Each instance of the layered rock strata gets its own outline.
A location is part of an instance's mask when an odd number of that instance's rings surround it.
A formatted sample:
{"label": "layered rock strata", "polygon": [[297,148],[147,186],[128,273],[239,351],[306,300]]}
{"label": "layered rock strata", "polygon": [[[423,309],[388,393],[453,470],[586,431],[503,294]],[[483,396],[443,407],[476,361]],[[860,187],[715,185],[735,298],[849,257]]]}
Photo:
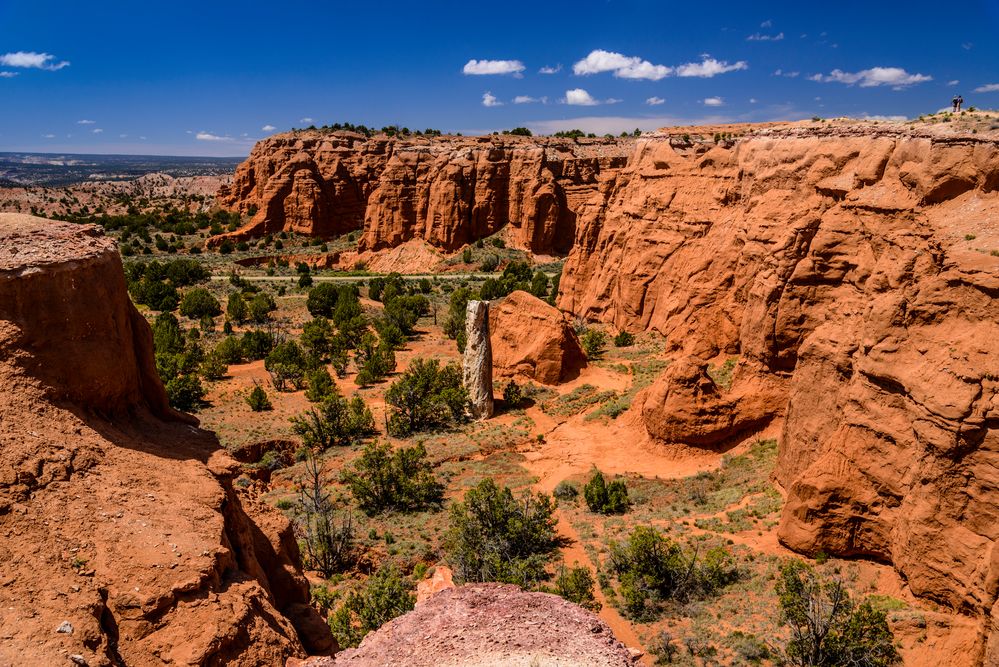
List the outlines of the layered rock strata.
{"label": "layered rock strata", "polygon": [[71,655],[79,665],[241,664],[281,664],[289,657],[330,651],[334,646],[328,629],[311,607],[296,542],[286,519],[232,484],[240,467],[221,451],[214,435],[196,428],[194,419],[171,411],[153,367],[151,330],[128,300],[120,259],[113,244],[97,228],[0,213],[0,563],[0,664],[67,664]]}
{"label": "layered rock strata", "polygon": [[513,246],[545,254],[566,254],[572,244],[578,208],[625,162],[631,140],[576,140],[506,136],[395,139],[386,137],[367,138],[353,133],[312,130],[279,134],[258,143],[237,171],[232,184],[218,191],[220,204],[245,213],[255,212],[250,223],[238,231],[211,238],[209,245],[219,245],[224,239],[243,240],[285,230],[325,238],[361,229],[360,252],[395,247],[412,239],[421,239],[447,252],[507,228],[506,239]]}
{"label": "layered rock strata", "polygon": [[[714,447],[755,430],[774,417],[784,415],[776,476],[788,493],[779,533],[782,542],[802,552],[868,557],[894,564],[914,593],[988,620],[977,662],[999,660],[984,638],[994,632],[999,570],[995,547],[999,534],[999,346],[999,138],[995,134],[961,135],[900,125],[839,124],[757,129],[738,141],[698,142],[672,134],[640,140],[633,156],[603,197],[595,197],[580,213],[576,243],[566,263],[559,304],[562,309],[624,329],[660,331],[680,361],[639,402],[648,432],[658,439]],[[706,374],[703,359],[738,357],[732,389],[719,388]]]}
{"label": "layered rock strata", "polygon": [[466,317],[466,345],[463,358],[463,374],[464,384],[469,396],[471,416],[475,419],[486,419],[492,416],[494,408],[493,389],[493,364],[490,337],[489,303],[484,301],[470,301],[467,306]]}

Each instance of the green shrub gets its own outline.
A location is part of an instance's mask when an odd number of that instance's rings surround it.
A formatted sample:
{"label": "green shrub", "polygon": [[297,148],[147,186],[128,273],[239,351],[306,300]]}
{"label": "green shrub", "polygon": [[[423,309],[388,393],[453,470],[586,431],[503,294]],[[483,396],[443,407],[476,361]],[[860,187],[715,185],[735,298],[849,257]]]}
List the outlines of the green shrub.
{"label": "green shrub", "polygon": [[612,481],[609,485],[605,483],[604,477],[599,470],[595,470],[593,475],[584,488],[584,497],[588,506],[591,511],[604,514],[620,514],[626,512],[629,506],[628,494],[626,486],[623,480]]}
{"label": "green shrub", "polygon": [[273,297],[266,293],[261,292],[256,295],[247,303],[249,318],[259,324],[267,322],[270,319],[269,314],[274,311],[277,307]]}
{"label": "green shrub", "polygon": [[533,495],[526,493],[518,500],[508,487],[500,487],[489,477],[467,492],[463,502],[454,503],[451,507],[449,527],[444,541],[448,561],[460,583],[493,581],[517,584],[525,588],[534,588],[550,578],[547,566],[566,542],[556,531],[555,507],[550,497],[544,494]]}
{"label": "green shrub", "polygon": [[306,398],[311,402],[316,403],[337,392],[336,386],[330,374],[325,367],[320,367],[308,372],[306,378],[306,383],[307,387],[305,393]]}
{"label": "green shrub", "polygon": [[575,502],[579,494],[578,487],[573,483],[567,480],[563,480],[554,488],[553,496],[559,501]]}
{"label": "green shrub", "polygon": [[413,593],[413,584],[403,576],[395,565],[391,564],[382,567],[366,581],[363,587],[350,593],[342,604],[333,614],[330,619],[330,626],[334,636],[341,648],[356,647],[367,634],[377,629],[387,622],[413,609],[416,597]]}
{"label": "green shrub", "polygon": [[355,383],[361,386],[366,386],[382,379],[395,369],[396,361],[393,347],[386,340],[379,340],[369,332],[365,332],[362,336],[355,352],[355,362],[358,368],[358,374],[355,378]]}
{"label": "green shrub", "polygon": [[245,300],[240,292],[235,292],[229,296],[227,303],[226,312],[227,318],[232,321],[239,323],[245,322],[249,316],[249,310]]}
{"label": "green shrub", "polygon": [[331,496],[326,490],[332,481],[326,474],[321,460],[309,451],[304,461],[304,475],[297,480],[298,496],[294,513],[294,530],[301,546],[304,564],[309,568],[316,570],[325,578],[344,570],[353,559],[353,549],[354,533],[352,519],[349,511],[339,516]]}
{"label": "green shrub", "polygon": [[272,404],[264,389],[259,385],[255,383],[254,387],[246,398],[246,401],[252,411],[257,412],[272,410]]}
{"label": "green shrub", "polygon": [[334,384],[331,392],[314,407],[291,419],[292,431],[302,438],[303,444],[313,449],[324,450],[332,446],[347,446],[374,432],[374,418],[361,397],[356,395],[349,400],[341,396]]}
{"label": "green shrub", "polygon": [[417,432],[438,429],[464,421],[469,398],[463,385],[461,369],[453,362],[441,367],[440,360],[416,358],[404,374],[389,387],[385,394],[385,401],[391,412],[388,422],[388,433],[398,436],[405,436]]}
{"label": "green shrub", "polygon": [[855,665],[861,667],[887,667],[900,661],[884,611],[873,608],[867,600],[857,606],[840,580],[827,581],[822,579],[806,564],[793,560],[783,564],[776,588],[781,610],[780,621],[782,625],[790,628],[791,637],[784,646],[784,657],[788,663],[802,667],[830,667],[842,665]]}
{"label": "green shrub", "polygon": [[242,352],[242,356],[249,360],[254,360],[265,359],[273,347],[274,341],[273,335],[267,332],[260,330],[245,331],[241,339],[240,345]]}
{"label": "green shrub", "polygon": [[503,400],[507,408],[514,408],[520,405],[524,399],[523,388],[511,379],[504,387],[503,392]]}
{"label": "green shrub", "polygon": [[456,341],[459,351],[463,352],[466,344],[466,314],[468,302],[474,298],[472,291],[465,287],[459,287],[452,292],[449,298],[448,311],[442,327],[445,334]]}
{"label": "green shrub", "polygon": [[613,340],[615,347],[628,347],[634,344],[635,339],[634,335],[626,331],[621,331],[615,336]]}
{"label": "green shrub", "polygon": [[185,293],[179,307],[181,315],[193,319],[200,319],[204,317],[215,317],[222,313],[221,306],[217,299],[205,288],[198,287],[190,290]]}
{"label": "green shrub", "polygon": [[412,512],[439,506],[443,502],[444,487],[435,477],[432,466],[427,460],[427,453],[422,444],[411,447],[402,447],[394,450],[390,444],[371,442],[364,447],[360,456],[342,475],[342,481],[348,485],[359,507],[370,516],[386,511]]}
{"label": "green shrub", "polygon": [[356,301],[358,297],[357,287],[353,285],[339,285],[331,283],[322,283],[309,290],[306,306],[310,314],[314,317],[322,316],[332,318],[341,301],[346,302]]}
{"label": "green shrub", "polygon": [[473,260],[473,256],[472,247],[466,246],[462,252],[462,262],[465,264],[470,264]]}
{"label": "green shrub", "polygon": [[606,334],[601,330],[593,328],[589,328],[583,334],[581,338],[581,344],[585,353],[587,358],[594,359],[601,356],[606,346]]}
{"label": "green shrub", "polygon": [[205,355],[200,367],[200,371],[202,375],[206,380],[215,381],[220,380],[225,377],[228,370],[228,366],[222,355],[216,350]]}
{"label": "green shrub", "polygon": [[265,359],[265,368],[269,373],[276,391],[285,391],[289,386],[295,390],[302,389],[306,367],[306,358],[300,346],[295,341],[286,341],[275,346]]}
{"label": "green shrub", "polygon": [[563,564],[559,569],[555,579],[554,593],[593,612],[599,611],[602,606],[600,602],[596,600],[594,593],[594,581],[591,571],[586,566],[577,566],[568,568]]}
{"label": "green shrub", "polygon": [[499,263],[499,259],[496,255],[490,254],[485,257],[480,263],[479,270],[485,272],[494,272],[498,267]]}
{"label": "green shrub", "polygon": [[610,546],[610,570],[619,582],[618,591],[624,611],[630,617],[641,622],[653,620],[661,614],[666,604],[671,601],[683,603],[716,594],[719,590],[737,579],[738,572],[728,551],[720,547],[709,550],[702,558],[697,552],[689,555],[677,544],[652,526],[636,526],[625,543],[612,542]]}
{"label": "green shrub", "polygon": [[327,318],[319,316],[303,324],[303,330],[300,340],[303,347],[310,356],[321,361],[328,360],[331,350],[331,343],[334,336],[333,328]]}

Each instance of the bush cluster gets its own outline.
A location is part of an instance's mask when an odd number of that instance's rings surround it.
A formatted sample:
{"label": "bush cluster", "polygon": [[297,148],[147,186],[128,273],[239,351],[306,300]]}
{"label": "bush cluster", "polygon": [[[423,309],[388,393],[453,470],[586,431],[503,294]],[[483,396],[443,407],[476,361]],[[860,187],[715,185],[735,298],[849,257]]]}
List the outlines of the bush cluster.
{"label": "bush cluster", "polygon": [[390,444],[373,442],[365,446],[359,458],[342,474],[342,481],[348,485],[359,507],[370,516],[391,510],[403,512],[411,512],[440,506],[444,496],[444,487],[437,479],[427,458],[427,453],[422,444],[411,447],[401,447],[394,450]]}
{"label": "bush cluster", "polygon": [[599,470],[595,470],[590,480],[584,487],[584,498],[590,511],[605,514],[621,514],[626,512],[630,504],[626,486],[624,480],[614,480],[607,485],[603,475]]}
{"label": "bush cluster", "polygon": [[389,433],[396,436],[405,436],[417,432],[438,429],[464,421],[469,396],[463,385],[461,369],[453,362],[442,366],[439,360],[416,358],[404,374],[391,385],[385,394],[385,402],[392,410],[387,424]]}

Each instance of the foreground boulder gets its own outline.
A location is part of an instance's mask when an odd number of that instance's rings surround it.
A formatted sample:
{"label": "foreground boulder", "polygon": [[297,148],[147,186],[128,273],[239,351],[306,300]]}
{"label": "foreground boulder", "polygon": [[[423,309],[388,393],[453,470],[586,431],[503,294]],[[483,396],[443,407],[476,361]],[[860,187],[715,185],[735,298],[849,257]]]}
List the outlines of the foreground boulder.
{"label": "foreground boulder", "polygon": [[524,291],[516,291],[491,306],[489,324],[492,346],[494,372],[501,376],[521,375],[545,384],[557,384],[575,378],[586,364],[586,357],[570,324],[559,310]]}
{"label": "foreground boulder", "polygon": [[387,665],[405,665],[409,667],[437,667],[443,665],[478,667],[515,667],[571,665],[578,667],[624,667],[633,664],[633,654],[615,638],[609,627],[594,614],[555,595],[527,592],[513,585],[477,584],[443,590],[421,603],[412,611],[391,621],[366,637],[358,648],[345,650],[333,660],[325,659],[309,662],[316,667],[326,664],[335,667],[381,667]]}
{"label": "foreground boulder", "polygon": [[308,605],[308,584],[302,574],[297,546],[288,522],[277,512],[254,501],[232,483],[239,466],[221,451],[214,435],[196,428],[194,419],[171,411],[154,369],[151,330],[129,301],[116,245],[95,227],[0,213],[0,630],[0,664],[67,665],[72,654],[88,665],[282,664],[289,657],[333,649],[330,632]]}

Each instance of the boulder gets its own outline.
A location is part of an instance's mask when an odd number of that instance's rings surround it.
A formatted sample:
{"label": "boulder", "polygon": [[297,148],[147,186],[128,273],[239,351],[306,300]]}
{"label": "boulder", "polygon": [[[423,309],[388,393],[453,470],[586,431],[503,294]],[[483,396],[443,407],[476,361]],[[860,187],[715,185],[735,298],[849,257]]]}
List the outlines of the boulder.
{"label": "boulder", "polygon": [[492,374],[493,368],[490,338],[489,303],[484,301],[471,301],[467,304],[466,319],[466,345],[463,358],[463,375],[464,385],[469,397],[471,414],[474,419],[486,419],[492,416],[494,407]]}
{"label": "boulder", "polygon": [[555,385],[575,378],[586,364],[586,357],[568,320],[560,311],[527,292],[517,290],[490,307],[489,326],[492,344],[494,373],[502,377],[523,376],[544,384]]}

